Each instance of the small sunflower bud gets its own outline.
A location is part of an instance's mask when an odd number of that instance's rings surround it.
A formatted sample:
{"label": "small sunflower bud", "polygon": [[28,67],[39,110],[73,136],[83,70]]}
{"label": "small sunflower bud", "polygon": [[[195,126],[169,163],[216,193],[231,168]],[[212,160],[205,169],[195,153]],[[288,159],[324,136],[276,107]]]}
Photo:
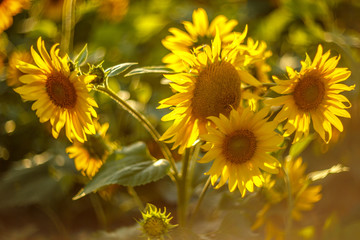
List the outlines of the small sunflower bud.
{"label": "small sunflower bud", "polygon": [[148,238],[148,240],[157,239],[164,239],[164,237],[168,234],[169,230],[177,226],[178,225],[174,225],[170,224],[170,219],[171,221],[172,217],[169,217],[171,213],[170,212],[167,216],[166,213],[166,209],[165,207],[163,212],[162,212],[153,205],[148,203],[146,207],[145,212],[141,212],[142,214],[143,219],[142,220],[138,222],[141,226],[143,231]]}
{"label": "small sunflower bud", "polygon": [[73,72],[76,68],[76,66],[74,62],[69,59],[68,61],[68,65],[70,72]]}
{"label": "small sunflower bud", "polygon": [[101,63],[95,66],[96,65],[90,65],[90,69],[89,70],[88,75],[94,75],[97,77],[90,83],[96,85],[100,85],[104,83],[107,75],[104,70],[102,66],[102,61]]}

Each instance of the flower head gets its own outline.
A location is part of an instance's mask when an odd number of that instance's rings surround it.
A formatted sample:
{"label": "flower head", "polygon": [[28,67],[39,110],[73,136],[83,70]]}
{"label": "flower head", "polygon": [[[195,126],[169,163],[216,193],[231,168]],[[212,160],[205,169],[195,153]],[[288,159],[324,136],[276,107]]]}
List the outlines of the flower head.
{"label": "flower head", "polygon": [[[264,193],[267,201],[263,208],[258,212],[256,221],[252,227],[253,230],[257,229],[264,225],[265,229],[266,239],[273,239],[280,240],[285,239],[285,233],[287,214],[289,213],[288,204],[289,192],[284,181],[284,173],[280,172],[276,182],[270,175],[265,176]],[[287,173],[291,190],[291,196],[293,201],[290,218],[299,222],[302,218],[302,212],[311,210],[316,202],[318,202],[321,198],[321,185],[310,186],[311,182],[305,173],[306,166],[302,161],[302,157],[295,160],[289,158],[285,161],[284,168]]]}
{"label": "flower head", "polygon": [[7,72],[7,77],[6,79],[8,86],[14,87],[18,86],[22,84],[19,80],[19,77],[23,75],[23,74],[16,66],[21,62],[29,63],[33,64],[34,63],[32,57],[30,53],[26,51],[18,50],[19,51],[15,51],[10,55],[9,60]]}
{"label": "flower head", "polygon": [[35,65],[29,63],[21,62],[17,67],[25,74],[18,79],[24,84],[14,90],[26,101],[35,101],[32,106],[41,122],[45,122],[50,121],[52,128],[52,134],[56,139],[64,126],[66,135],[70,141],[74,138],[80,142],[83,142],[87,140],[86,134],[95,134],[95,129],[92,118],[97,116],[96,112],[93,107],[97,107],[96,101],[90,97],[87,84],[93,80],[95,76],[78,76],[77,71],[70,72],[68,65],[68,57],[66,54],[62,59],[59,55],[59,49],[57,49],[58,43],[51,48],[49,55],[45,48],[44,42],[39,38],[37,42],[37,46],[40,56],[32,46],[31,52]]}
{"label": "flower head", "polygon": [[240,39],[236,39],[226,47],[222,47],[219,30],[211,46],[207,45],[198,50],[193,54],[185,52],[175,52],[179,57],[191,67],[189,73],[181,73],[164,76],[173,82],[170,85],[174,91],[179,92],[174,95],[161,101],[159,108],[165,108],[175,106],[172,112],[166,115],[161,119],[164,121],[175,120],[173,124],[163,135],[161,139],[170,142],[174,142],[173,148],[179,147],[179,153],[181,153],[187,148],[193,145],[199,135],[207,132],[206,125],[210,124],[208,117],[213,116],[217,117],[221,114],[228,116],[232,108],[237,108],[240,106],[241,94],[241,84],[248,84],[259,87],[260,83],[246,71],[243,70],[243,62],[239,63],[238,58],[239,51],[238,46]]}
{"label": "flower head", "polygon": [[169,230],[177,226],[178,225],[174,225],[170,224],[170,219],[171,221],[172,217],[169,217],[171,213],[170,212],[167,216],[166,213],[166,209],[165,207],[163,212],[155,206],[151,204],[148,203],[146,208],[144,212],[141,212],[142,214],[143,219],[139,222],[145,235],[147,236],[149,240],[154,239],[164,239],[164,235],[165,236],[168,234]]}
{"label": "flower head", "polygon": [[12,25],[13,21],[13,17],[22,11],[22,9],[26,9],[28,8],[30,4],[30,0],[3,0],[1,1],[0,2],[0,33],[7,29]]}
{"label": "flower head", "polygon": [[[228,181],[229,192],[233,192],[237,187],[244,197],[247,190],[253,193],[254,185],[258,187],[262,186],[264,179],[260,169],[273,174],[278,173],[279,161],[268,153],[278,150],[283,138],[274,131],[277,124],[273,122],[267,122],[266,116],[268,113],[268,109],[262,109],[259,113],[254,113],[247,108],[241,111],[232,110],[228,119],[223,114],[218,117],[208,117],[215,123],[216,127],[208,126],[208,134],[201,137],[208,142],[203,147],[207,152],[199,162],[206,163],[214,160],[211,168],[206,174],[210,175],[212,186],[217,183],[216,188],[220,188]],[[220,177],[220,182],[216,182]]]}
{"label": "flower head", "polygon": [[315,130],[327,144],[332,138],[332,125],[342,133],[344,127],[338,117],[343,117],[350,118],[350,114],[345,110],[351,106],[349,100],[344,96],[340,92],[353,90],[355,86],[349,86],[340,83],[348,78],[351,73],[347,68],[336,68],[341,57],[333,57],[329,59],[330,51],[323,54],[323,47],[319,45],[316,55],[312,63],[310,59],[301,62],[302,67],[300,72],[295,71],[288,66],[287,70],[290,80],[280,80],[274,76],[274,80],[278,85],[271,88],[274,92],[285,95],[265,101],[270,105],[278,106],[283,105],[281,110],[275,118],[279,121],[287,120],[284,128],[286,137],[295,132],[294,143],[309,134],[310,120]]}
{"label": "flower head", "polygon": [[180,51],[190,53],[195,48],[205,45],[210,45],[212,40],[216,34],[216,28],[219,28],[219,35],[222,45],[225,46],[232,43],[235,38],[241,39],[241,43],[247,34],[247,25],[243,33],[233,32],[234,27],[239,23],[235,19],[230,20],[222,15],[217,16],[209,25],[209,22],[207,14],[205,10],[201,8],[193,11],[192,19],[193,17],[193,22],[185,21],[183,22],[186,32],[176,28],[170,28],[169,32],[173,34],[168,36],[162,40],[162,44],[169,50],[172,52],[167,55],[163,58],[163,62],[169,67],[177,71],[181,71],[186,68],[186,64],[184,65],[181,58],[174,53]]}
{"label": "flower head", "polygon": [[82,174],[87,176],[91,178],[97,173],[99,169],[103,164],[109,154],[111,148],[106,135],[109,125],[108,123],[101,125],[96,121],[93,123],[95,124],[96,134],[88,136],[88,140],[83,143],[76,141],[75,140],[72,146],[66,148],[66,152],[68,153],[70,158],[74,158],[75,166],[77,170],[81,171]]}

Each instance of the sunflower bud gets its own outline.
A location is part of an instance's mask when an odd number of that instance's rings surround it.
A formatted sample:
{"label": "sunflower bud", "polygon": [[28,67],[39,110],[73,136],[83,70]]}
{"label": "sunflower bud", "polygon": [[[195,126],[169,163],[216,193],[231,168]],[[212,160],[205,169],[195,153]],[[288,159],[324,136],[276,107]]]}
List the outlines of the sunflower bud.
{"label": "sunflower bud", "polygon": [[102,66],[102,61],[101,63],[95,66],[96,65],[89,65],[90,68],[89,69],[88,75],[94,75],[97,77],[90,83],[96,85],[100,85],[104,83],[107,75],[104,70]]}
{"label": "sunflower bud", "polygon": [[145,209],[145,212],[141,212],[142,214],[143,219],[142,220],[138,222],[141,226],[143,231],[148,238],[148,240],[155,239],[164,239],[164,235],[165,236],[168,234],[169,230],[177,226],[178,225],[174,225],[170,224],[170,219],[171,221],[172,217],[169,217],[171,213],[170,212],[167,216],[166,213],[166,209],[165,207],[163,212],[162,212],[153,205],[148,203]]}

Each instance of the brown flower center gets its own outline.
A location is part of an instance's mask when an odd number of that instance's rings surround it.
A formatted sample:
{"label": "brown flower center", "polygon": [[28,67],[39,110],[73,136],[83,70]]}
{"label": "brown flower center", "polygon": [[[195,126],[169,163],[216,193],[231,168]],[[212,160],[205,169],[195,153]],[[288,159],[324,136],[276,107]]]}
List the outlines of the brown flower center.
{"label": "brown flower center", "polygon": [[46,90],[52,102],[56,105],[60,107],[70,109],[74,107],[76,103],[77,97],[76,91],[74,85],[70,82],[69,78],[63,75],[62,73],[58,72],[54,72],[47,77],[46,86]]}
{"label": "brown flower center", "polygon": [[104,141],[100,135],[96,134],[97,135],[89,135],[88,138],[88,142],[87,140],[84,144],[84,146],[89,153],[91,157],[98,159],[103,160],[104,156],[106,155],[107,147]]}
{"label": "brown flower center", "polygon": [[322,76],[320,74],[317,70],[313,70],[306,73],[300,77],[300,80],[295,87],[293,95],[296,104],[300,110],[307,112],[311,110],[315,109],[320,105],[324,98],[325,94],[325,86],[322,80]]}
{"label": "brown flower center", "polygon": [[257,145],[256,138],[252,131],[244,129],[238,130],[229,135],[225,137],[222,148],[222,151],[227,161],[236,164],[240,164],[244,163],[248,161],[252,158],[255,153]]}
{"label": "brown flower center", "polygon": [[196,81],[192,101],[192,113],[194,116],[202,121],[206,121],[206,118],[210,116],[214,116],[218,117],[220,113],[228,116],[231,110],[231,106],[237,108],[240,102],[240,78],[235,68],[229,62],[217,62],[210,65],[202,71],[200,73]]}

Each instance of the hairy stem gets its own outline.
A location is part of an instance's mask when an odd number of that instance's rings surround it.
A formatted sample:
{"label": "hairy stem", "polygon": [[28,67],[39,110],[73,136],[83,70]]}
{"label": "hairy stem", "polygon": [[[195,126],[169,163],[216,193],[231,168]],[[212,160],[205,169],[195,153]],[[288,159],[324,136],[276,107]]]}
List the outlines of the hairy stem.
{"label": "hairy stem", "polygon": [[291,239],[289,237],[291,236],[292,220],[293,199],[293,197],[290,179],[289,176],[289,174],[285,168],[283,163],[282,167],[283,173],[284,171],[284,176],[288,194],[288,208],[286,218],[285,236],[287,239]]}
{"label": "hairy stem", "polygon": [[96,90],[107,95],[118,103],[121,107],[132,115],[135,119],[139,121],[141,125],[145,128],[152,137],[159,145],[162,152],[165,158],[169,161],[172,168],[173,172],[172,176],[174,177],[176,182],[178,179],[178,171],[173,157],[170,150],[166,144],[164,142],[160,141],[160,135],[157,131],[148,120],[146,117],[136,110],[130,106],[127,102],[122,99],[108,87],[106,85],[104,86],[97,86]]}
{"label": "hairy stem", "polygon": [[192,220],[193,220],[197,213],[201,205],[207,191],[211,183],[211,178],[210,175],[204,186],[202,190],[202,192],[201,192],[196,205],[192,215]]}
{"label": "hairy stem", "polygon": [[62,20],[62,33],[61,46],[61,50],[66,53],[69,53],[72,49],[72,45],[74,32],[75,20],[75,10],[76,0],[65,0],[63,5]]}
{"label": "hairy stem", "polygon": [[177,184],[178,190],[178,207],[177,211],[178,215],[178,219],[179,225],[183,227],[186,225],[186,221],[188,205],[188,197],[187,180],[188,170],[190,158],[191,158],[190,149],[186,149],[182,164],[182,169],[180,181],[178,181],[178,186]]}
{"label": "hairy stem", "polygon": [[131,195],[139,208],[139,209],[143,210],[145,208],[140,198],[134,188],[130,186],[126,187],[128,188],[128,192],[130,196]]}

